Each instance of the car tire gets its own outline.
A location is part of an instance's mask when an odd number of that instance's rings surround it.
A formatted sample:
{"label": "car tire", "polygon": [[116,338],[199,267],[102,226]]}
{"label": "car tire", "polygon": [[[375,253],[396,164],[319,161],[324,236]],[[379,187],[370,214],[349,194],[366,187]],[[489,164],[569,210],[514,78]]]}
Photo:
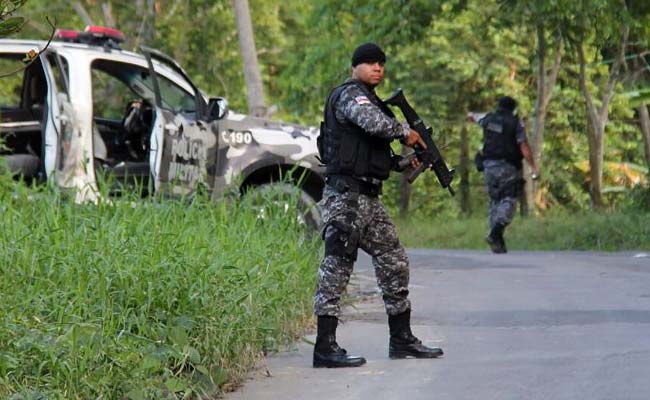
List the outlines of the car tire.
{"label": "car tire", "polygon": [[291,183],[272,182],[255,186],[252,191],[258,195],[260,200],[255,199],[254,201],[269,201],[286,202],[287,206],[293,204],[294,200],[287,200],[293,196],[296,196],[296,200],[299,213],[299,223],[307,228],[306,231],[310,233],[314,233],[318,231],[322,222],[322,218],[319,206],[312,196],[307,193],[306,191]]}

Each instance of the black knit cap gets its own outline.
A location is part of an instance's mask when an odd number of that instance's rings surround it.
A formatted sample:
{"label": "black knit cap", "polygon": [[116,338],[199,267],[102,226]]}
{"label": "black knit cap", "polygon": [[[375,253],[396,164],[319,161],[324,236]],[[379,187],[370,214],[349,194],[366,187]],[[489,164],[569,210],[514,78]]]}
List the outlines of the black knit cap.
{"label": "black knit cap", "polygon": [[375,43],[370,42],[361,45],[356,48],[352,56],[351,62],[353,67],[357,66],[358,64],[365,63],[371,63],[378,62],[385,63],[386,59],[386,56],[382,49]]}
{"label": "black knit cap", "polygon": [[509,96],[503,96],[498,99],[498,107],[509,111],[514,111],[518,105],[517,101],[513,98]]}

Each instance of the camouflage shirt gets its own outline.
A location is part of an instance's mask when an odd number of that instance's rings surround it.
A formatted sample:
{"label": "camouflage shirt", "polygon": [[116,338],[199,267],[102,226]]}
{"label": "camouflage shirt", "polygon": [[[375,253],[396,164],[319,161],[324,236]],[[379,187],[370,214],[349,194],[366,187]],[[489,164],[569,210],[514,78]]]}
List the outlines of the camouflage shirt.
{"label": "camouflage shirt", "polygon": [[358,126],[368,133],[373,136],[389,139],[402,139],[408,137],[410,129],[407,123],[401,123],[385,114],[374,102],[379,101],[374,91],[369,90],[370,94],[373,98],[369,99],[367,94],[356,84],[352,84],[347,86],[341,93],[338,100],[335,105],[336,115],[338,122],[343,124],[347,122]]}

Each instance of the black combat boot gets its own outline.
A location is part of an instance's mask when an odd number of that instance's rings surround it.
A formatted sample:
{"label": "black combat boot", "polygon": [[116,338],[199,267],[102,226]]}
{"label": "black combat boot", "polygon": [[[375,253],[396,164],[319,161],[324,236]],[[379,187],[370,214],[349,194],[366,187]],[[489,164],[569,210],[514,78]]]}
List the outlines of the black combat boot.
{"label": "black combat boot", "polygon": [[503,235],[505,229],[505,225],[497,223],[490,231],[486,238],[486,242],[490,245],[492,252],[498,254],[507,253],[507,249],[505,243]]}
{"label": "black combat boot", "polygon": [[346,350],[342,348],[337,344],[335,334],[338,322],[338,318],[331,316],[318,316],[318,322],[316,343],[314,348],[313,359],[313,368],[320,368],[359,367],[367,362],[363,357],[347,355]]}
{"label": "black combat boot", "polygon": [[389,343],[389,358],[394,359],[400,359],[409,357],[420,358],[435,358],[444,355],[442,349],[424,346],[420,340],[412,334],[410,327],[410,309],[402,313],[394,316],[389,315],[390,342]]}

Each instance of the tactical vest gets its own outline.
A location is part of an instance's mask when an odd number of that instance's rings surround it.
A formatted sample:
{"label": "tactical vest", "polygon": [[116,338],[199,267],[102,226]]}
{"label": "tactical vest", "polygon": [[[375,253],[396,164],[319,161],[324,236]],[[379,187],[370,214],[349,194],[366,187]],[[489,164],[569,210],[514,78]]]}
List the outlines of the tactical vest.
{"label": "tactical vest", "polygon": [[485,159],[499,160],[505,160],[514,165],[518,168],[522,168],[522,159],[523,157],[516,139],[516,135],[518,122],[518,118],[510,112],[499,110],[497,112],[488,114],[483,123],[483,154]]}
{"label": "tactical vest", "polygon": [[384,180],[388,178],[391,168],[391,155],[390,140],[371,136],[360,127],[350,122],[341,123],[337,120],[335,106],[343,90],[353,84],[359,86],[370,101],[381,109],[383,113],[394,119],[394,115],[383,102],[382,102],[361,83],[352,79],[344,83],[333,90],[327,100],[324,111],[324,120],[321,124],[321,133],[319,139],[319,151],[323,162],[326,166],[326,175],[344,175],[358,177],[370,177]]}

